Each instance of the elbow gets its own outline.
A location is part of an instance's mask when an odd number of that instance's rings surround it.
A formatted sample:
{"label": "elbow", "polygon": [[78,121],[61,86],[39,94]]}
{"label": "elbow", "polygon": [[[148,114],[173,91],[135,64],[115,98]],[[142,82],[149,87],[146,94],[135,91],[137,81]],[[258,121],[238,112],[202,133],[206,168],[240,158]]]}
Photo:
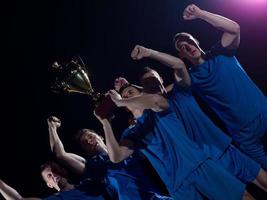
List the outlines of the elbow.
{"label": "elbow", "polygon": [[178,61],[174,64],[172,68],[175,70],[176,70],[186,69],[186,65],[185,64],[182,60],[178,59],[180,60]]}
{"label": "elbow", "polygon": [[152,98],[154,103],[154,108],[155,108],[159,111],[165,110],[168,106],[167,100],[161,95],[156,94],[156,96],[155,94]]}
{"label": "elbow", "polygon": [[57,160],[58,159],[63,159],[65,155],[65,153],[63,152],[54,152],[54,154]]}
{"label": "elbow", "polygon": [[110,157],[111,162],[115,163],[119,163],[124,159],[119,158],[121,157],[117,157],[111,156],[113,157]]}
{"label": "elbow", "polygon": [[116,163],[120,163],[121,162],[126,158],[123,153],[120,152],[120,153],[110,155],[109,153],[109,157],[111,161],[111,162]]}
{"label": "elbow", "polygon": [[240,25],[239,24],[235,22],[234,29],[234,33],[238,35],[240,34]]}

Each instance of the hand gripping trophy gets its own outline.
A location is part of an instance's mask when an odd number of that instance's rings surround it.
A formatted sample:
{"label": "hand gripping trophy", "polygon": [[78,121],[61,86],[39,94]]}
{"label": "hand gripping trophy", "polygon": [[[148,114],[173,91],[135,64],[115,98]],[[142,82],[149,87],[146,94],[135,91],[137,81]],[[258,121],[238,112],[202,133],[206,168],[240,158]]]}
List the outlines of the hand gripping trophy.
{"label": "hand gripping trophy", "polygon": [[60,65],[56,62],[53,63],[52,67],[56,69],[57,73],[54,83],[51,88],[53,92],[76,93],[80,93],[85,94],[91,96],[95,104],[95,110],[96,114],[102,118],[108,118],[108,119],[113,117],[113,112],[117,106],[113,102],[110,97],[100,93],[93,90],[89,77],[89,74],[82,60],[78,56],[78,58],[73,59],[69,62],[60,64]]}

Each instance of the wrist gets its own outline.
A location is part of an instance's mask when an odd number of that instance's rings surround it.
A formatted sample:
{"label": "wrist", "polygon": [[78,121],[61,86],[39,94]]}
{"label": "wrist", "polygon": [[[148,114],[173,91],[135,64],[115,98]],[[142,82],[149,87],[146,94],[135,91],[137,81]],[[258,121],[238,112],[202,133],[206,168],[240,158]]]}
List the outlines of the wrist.
{"label": "wrist", "polygon": [[58,129],[56,127],[50,126],[47,128],[52,131],[56,131]]}
{"label": "wrist", "polygon": [[153,58],[157,57],[158,51],[151,49],[149,49],[149,53],[148,57]]}
{"label": "wrist", "polygon": [[209,12],[204,10],[200,10],[196,16],[197,16],[197,18],[201,19],[205,19],[205,18]]}
{"label": "wrist", "polygon": [[109,125],[109,123],[108,119],[105,118],[101,120],[101,122],[103,126],[103,127],[107,125],[108,123]]}
{"label": "wrist", "polygon": [[115,103],[118,107],[123,107],[124,105],[123,104],[123,100],[121,99],[119,100],[118,98]]}

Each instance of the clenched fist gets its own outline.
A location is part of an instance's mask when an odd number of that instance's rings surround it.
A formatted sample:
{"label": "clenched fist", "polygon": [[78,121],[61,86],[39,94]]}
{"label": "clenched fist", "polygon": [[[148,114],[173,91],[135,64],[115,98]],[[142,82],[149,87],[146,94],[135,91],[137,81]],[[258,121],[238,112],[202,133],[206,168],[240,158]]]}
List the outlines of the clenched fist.
{"label": "clenched fist", "polygon": [[152,51],[151,49],[143,47],[144,46],[136,45],[134,49],[132,50],[131,55],[132,59],[137,60],[139,60],[145,57],[149,57],[151,55]]}
{"label": "clenched fist", "polygon": [[60,119],[54,116],[50,116],[47,120],[48,126],[52,128],[57,128],[61,126],[61,122]]}
{"label": "clenched fist", "polygon": [[204,11],[200,9],[200,8],[193,4],[189,5],[185,8],[185,9],[183,13],[183,18],[186,20],[191,20],[199,18],[201,14]]}

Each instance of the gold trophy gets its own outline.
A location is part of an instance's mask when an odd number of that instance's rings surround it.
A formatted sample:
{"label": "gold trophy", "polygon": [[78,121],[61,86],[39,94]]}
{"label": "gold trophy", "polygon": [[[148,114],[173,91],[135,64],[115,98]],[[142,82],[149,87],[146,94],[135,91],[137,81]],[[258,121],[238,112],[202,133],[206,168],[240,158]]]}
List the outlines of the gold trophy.
{"label": "gold trophy", "polygon": [[113,118],[113,111],[115,110],[116,106],[109,96],[104,96],[106,95],[94,91],[89,78],[89,74],[84,65],[83,61],[78,57],[66,63],[62,63],[60,66],[57,62],[54,62],[52,66],[57,72],[56,76],[55,81],[51,88],[53,92],[76,93],[80,93],[85,94],[91,96],[96,105],[95,111],[98,116],[102,118]]}

